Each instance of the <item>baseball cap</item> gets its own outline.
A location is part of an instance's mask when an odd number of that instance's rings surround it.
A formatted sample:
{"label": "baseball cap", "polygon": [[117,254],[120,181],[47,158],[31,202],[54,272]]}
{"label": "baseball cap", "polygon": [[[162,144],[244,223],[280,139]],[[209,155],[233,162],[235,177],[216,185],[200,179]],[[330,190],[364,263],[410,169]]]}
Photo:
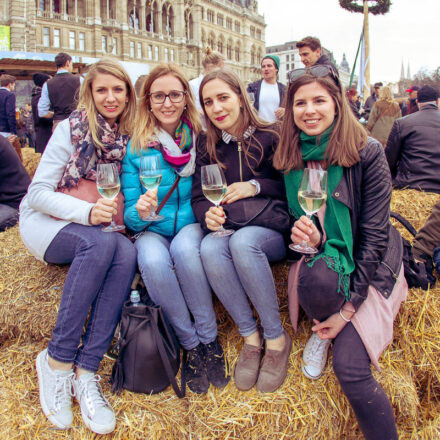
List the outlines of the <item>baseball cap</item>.
{"label": "baseball cap", "polygon": [[414,91],[419,91],[420,89],[420,87],[416,85],[411,86],[409,89],[406,90],[407,93],[410,93]]}

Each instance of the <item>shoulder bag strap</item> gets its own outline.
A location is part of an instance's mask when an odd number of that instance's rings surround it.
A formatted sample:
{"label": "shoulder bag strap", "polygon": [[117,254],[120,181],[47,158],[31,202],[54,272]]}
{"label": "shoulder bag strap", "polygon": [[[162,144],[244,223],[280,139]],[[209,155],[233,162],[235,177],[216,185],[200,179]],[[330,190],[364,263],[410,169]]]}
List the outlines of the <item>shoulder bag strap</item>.
{"label": "shoulder bag strap", "polygon": [[397,220],[414,236],[416,236],[417,232],[413,225],[405,218],[401,215],[395,212],[391,211],[389,216]]}
{"label": "shoulder bag strap", "polygon": [[157,323],[154,319],[151,319],[152,328],[155,336],[156,344],[164,366],[166,372],[172,386],[176,394],[180,398],[186,397],[185,396],[186,389],[183,374],[183,366],[182,364],[181,385],[180,389],[178,385],[174,375],[173,370],[163,344],[163,341],[158,328]]}

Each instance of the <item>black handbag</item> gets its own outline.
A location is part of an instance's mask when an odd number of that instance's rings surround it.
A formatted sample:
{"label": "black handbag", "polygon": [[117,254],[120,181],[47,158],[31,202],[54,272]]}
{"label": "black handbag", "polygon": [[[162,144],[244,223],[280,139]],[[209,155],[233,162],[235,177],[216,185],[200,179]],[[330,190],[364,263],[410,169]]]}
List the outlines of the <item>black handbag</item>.
{"label": "black handbag", "polygon": [[236,230],[246,226],[260,226],[272,229],[284,233],[288,231],[290,226],[290,220],[287,206],[287,202],[281,200],[262,197],[249,198],[241,199],[229,205],[222,205],[226,215],[226,219],[225,226]]}
{"label": "black handbag", "polygon": [[183,376],[180,389],[175,378],[180,366],[180,347],[172,329],[166,320],[160,307],[151,303],[134,306],[128,301],[124,304],[120,324],[120,335],[118,345],[119,353],[112,370],[111,387],[112,392],[118,393],[123,388],[135,392],[153,394],[161,392],[171,384],[176,394],[180,398],[185,397],[185,382]]}
{"label": "black handbag", "polygon": [[[419,287],[426,291],[430,287],[434,287],[436,279],[433,273],[433,262],[431,257],[425,254],[423,256],[424,261],[418,263],[416,262],[412,252],[412,247],[410,242],[402,237],[403,249],[403,254],[404,274],[409,288],[415,287]],[[391,211],[390,216],[399,221],[414,237],[417,232],[411,223],[405,218],[399,214]]]}

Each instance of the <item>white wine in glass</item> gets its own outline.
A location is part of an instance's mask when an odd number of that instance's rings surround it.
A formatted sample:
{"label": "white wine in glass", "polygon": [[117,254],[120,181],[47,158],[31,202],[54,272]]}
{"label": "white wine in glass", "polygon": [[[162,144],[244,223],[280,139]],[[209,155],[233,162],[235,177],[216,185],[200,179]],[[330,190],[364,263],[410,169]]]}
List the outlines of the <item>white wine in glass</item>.
{"label": "white wine in glass", "polygon": [[[202,166],[201,170],[202,190],[206,198],[210,201],[217,207],[218,207],[226,194],[227,186],[225,177],[220,167],[216,164]],[[222,237],[230,235],[235,231],[227,229],[224,229],[221,224],[220,227],[216,232],[210,234],[216,237]]]}
{"label": "white wine in glass", "polygon": [[[313,214],[317,213],[327,200],[327,171],[316,169],[305,168],[303,174],[298,193],[298,200],[301,207],[304,211],[309,220]],[[301,244],[290,244],[289,248],[298,252],[309,254],[314,254],[318,252],[316,248],[309,245],[305,241]]]}
{"label": "white wine in glass", "polygon": [[[161,182],[162,176],[162,172],[160,159],[159,155],[149,155],[147,156],[142,156],[140,159],[139,177],[142,185],[146,190],[154,190],[158,188]],[[147,217],[141,219],[144,221],[156,221],[164,219],[165,217],[161,215],[156,214],[153,207],[151,214]]]}
{"label": "white wine in glass", "polygon": [[[102,197],[107,199],[112,200],[116,198],[120,190],[120,183],[118,170],[116,164],[112,163],[108,163],[104,164],[97,164],[97,177],[96,182],[98,191]],[[126,228],[122,225],[118,225],[114,222],[113,217],[109,226],[103,228],[102,231],[106,232],[110,232],[119,231]]]}

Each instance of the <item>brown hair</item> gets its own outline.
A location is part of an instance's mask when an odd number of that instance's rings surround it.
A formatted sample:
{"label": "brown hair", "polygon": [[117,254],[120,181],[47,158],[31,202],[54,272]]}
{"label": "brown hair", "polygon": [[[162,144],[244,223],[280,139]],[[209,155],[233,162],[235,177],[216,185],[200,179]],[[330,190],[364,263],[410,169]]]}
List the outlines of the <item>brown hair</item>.
{"label": "brown hair", "polygon": [[136,96],[130,79],[127,73],[120,63],[110,58],[104,58],[90,66],[79,91],[79,95],[78,110],[85,109],[87,113],[89,126],[95,146],[102,147],[102,143],[97,134],[98,124],[97,118],[98,112],[95,105],[92,93],[92,84],[97,75],[102,74],[112,75],[122,81],[126,84],[127,96],[128,100],[122,113],[119,117],[119,130],[121,134],[131,134],[132,130],[132,126],[136,108]]}
{"label": "brown hair", "polygon": [[365,147],[367,140],[367,135],[361,124],[357,121],[350,108],[347,99],[333,79],[329,76],[318,78],[306,73],[290,84],[286,96],[286,110],[282,124],[280,142],[274,157],[274,168],[288,172],[294,169],[300,169],[304,167],[299,140],[300,130],[295,123],[293,113],[294,97],[299,88],[309,84],[316,83],[325,88],[335,103],[335,117],[331,134],[326,152],[327,156],[326,165],[338,165],[344,167],[349,167],[360,161],[359,152]]}
{"label": "brown hair", "polygon": [[9,84],[17,82],[16,81],[16,77],[6,74],[4,74],[0,76],[0,86],[3,87],[7,87]]}
{"label": "brown hair", "polygon": [[154,81],[162,76],[171,75],[178,79],[181,83],[186,94],[186,107],[183,111],[182,116],[189,120],[196,135],[201,131],[202,127],[200,117],[196,108],[192,92],[188,82],[180,68],[176,65],[172,63],[164,63],[155,67],[144,81],[141,89],[137,107],[136,116],[133,133],[131,141],[133,151],[140,151],[147,143],[153,139],[153,134],[155,129],[160,127],[160,123],[154,115],[150,108],[150,90]]}
{"label": "brown hair", "polygon": [[[222,131],[212,123],[207,114],[203,97],[203,87],[211,80],[218,79],[226,83],[229,87],[239,98],[241,102],[241,106],[239,126],[240,133],[244,133],[250,125],[260,130],[271,132],[278,136],[277,132],[272,129],[273,125],[264,121],[260,118],[251,104],[243,83],[237,75],[232,71],[228,69],[215,69],[207,74],[202,81],[199,90],[199,97],[205,117],[207,142],[206,143],[206,149],[211,161],[218,163],[221,167],[225,169],[225,165],[220,162],[217,156],[216,145],[221,138]],[[251,136],[248,142],[243,142],[243,149],[246,161],[250,169],[254,170],[250,163],[250,159],[258,163],[263,159],[264,149],[255,137]],[[253,139],[255,139],[257,148],[260,152],[260,156],[259,160],[252,156],[249,152],[249,146]]]}
{"label": "brown hair", "polygon": [[309,47],[312,51],[316,51],[317,49],[321,49],[321,44],[319,39],[315,37],[310,36],[308,36],[297,42],[296,45],[297,48]]}
{"label": "brown hair", "polygon": [[206,69],[209,65],[213,65],[218,67],[222,67],[225,61],[225,58],[221,53],[214,51],[208,46],[205,50],[205,56],[202,61],[203,68]]}

